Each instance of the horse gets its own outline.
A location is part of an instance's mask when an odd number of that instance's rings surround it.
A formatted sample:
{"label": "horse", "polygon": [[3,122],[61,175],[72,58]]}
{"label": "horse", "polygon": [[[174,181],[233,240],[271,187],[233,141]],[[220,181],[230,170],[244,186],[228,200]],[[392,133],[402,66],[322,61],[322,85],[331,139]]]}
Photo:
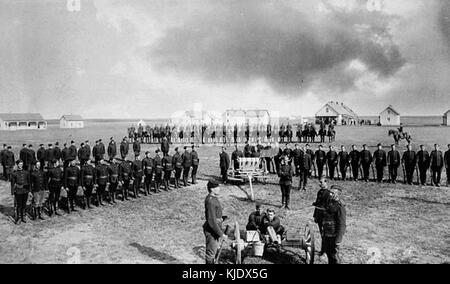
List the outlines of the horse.
{"label": "horse", "polygon": [[396,145],[398,145],[401,140],[404,139],[408,142],[408,145],[412,140],[411,134],[410,136],[409,133],[405,132],[403,132],[401,136],[400,132],[397,130],[392,129],[388,131],[388,136],[390,136],[392,135]]}
{"label": "horse", "polygon": [[337,132],[333,129],[329,129],[327,133],[327,135],[329,139],[329,141],[330,143],[335,141],[336,133]]}

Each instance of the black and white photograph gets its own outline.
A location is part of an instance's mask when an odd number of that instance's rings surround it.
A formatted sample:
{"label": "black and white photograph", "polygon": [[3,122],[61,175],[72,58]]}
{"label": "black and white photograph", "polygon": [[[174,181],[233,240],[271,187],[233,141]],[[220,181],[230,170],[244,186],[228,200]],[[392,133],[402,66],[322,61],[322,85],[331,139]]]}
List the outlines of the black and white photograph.
{"label": "black and white photograph", "polygon": [[[272,264],[450,264],[450,0],[0,0],[0,264],[175,264],[183,267],[170,275],[175,279],[206,280],[273,279]],[[218,271],[225,264],[230,270]]]}

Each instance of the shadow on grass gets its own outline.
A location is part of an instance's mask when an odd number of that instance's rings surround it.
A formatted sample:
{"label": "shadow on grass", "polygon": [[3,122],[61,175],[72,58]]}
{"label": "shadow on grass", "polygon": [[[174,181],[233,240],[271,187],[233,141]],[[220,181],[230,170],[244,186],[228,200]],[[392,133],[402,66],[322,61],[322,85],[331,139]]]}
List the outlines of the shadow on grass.
{"label": "shadow on grass", "polygon": [[241,202],[249,203],[253,204],[256,203],[256,202],[262,204],[260,205],[275,207],[275,208],[279,208],[280,206],[280,204],[274,204],[263,200],[257,199],[254,202],[250,200],[250,197],[244,198],[245,197],[240,197],[233,195],[230,196]]}
{"label": "shadow on grass", "polygon": [[146,255],[150,258],[155,259],[167,264],[178,264],[182,262],[170,255],[156,250],[150,247],[147,247],[137,243],[131,243],[130,246],[137,248],[138,251],[142,254]]}

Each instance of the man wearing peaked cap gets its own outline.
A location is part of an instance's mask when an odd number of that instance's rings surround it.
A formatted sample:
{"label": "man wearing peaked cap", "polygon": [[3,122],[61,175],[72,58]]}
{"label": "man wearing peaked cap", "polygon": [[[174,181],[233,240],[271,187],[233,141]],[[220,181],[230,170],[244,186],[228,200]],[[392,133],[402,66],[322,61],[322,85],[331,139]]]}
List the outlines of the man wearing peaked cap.
{"label": "man wearing peaked cap", "polygon": [[205,258],[206,264],[215,264],[215,259],[216,253],[219,248],[219,241],[221,238],[225,241],[228,238],[223,229],[222,228],[222,223],[224,219],[223,210],[218,198],[220,191],[220,187],[218,182],[214,180],[209,180],[207,184],[208,194],[205,200],[205,218],[206,220],[203,226],[204,233],[206,241],[206,251]]}

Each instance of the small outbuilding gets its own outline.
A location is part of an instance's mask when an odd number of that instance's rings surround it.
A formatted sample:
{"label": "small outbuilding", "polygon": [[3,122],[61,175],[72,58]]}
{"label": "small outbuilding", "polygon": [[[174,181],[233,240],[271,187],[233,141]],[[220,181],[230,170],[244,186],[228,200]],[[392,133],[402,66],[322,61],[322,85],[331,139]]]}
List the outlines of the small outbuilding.
{"label": "small outbuilding", "polygon": [[450,126],[450,108],[448,111],[444,113],[443,120],[443,125],[448,126]]}
{"label": "small outbuilding", "polygon": [[0,130],[43,130],[47,129],[47,121],[44,120],[41,114],[37,113],[0,113]]}
{"label": "small outbuilding", "polygon": [[83,118],[79,115],[63,115],[60,119],[60,128],[84,128],[84,122]]}
{"label": "small outbuilding", "polygon": [[394,109],[392,105],[389,105],[386,109],[381,112],[379,116],[379,122],[381,126],[399,126],[401,123],[401,117],[399,112]]}

